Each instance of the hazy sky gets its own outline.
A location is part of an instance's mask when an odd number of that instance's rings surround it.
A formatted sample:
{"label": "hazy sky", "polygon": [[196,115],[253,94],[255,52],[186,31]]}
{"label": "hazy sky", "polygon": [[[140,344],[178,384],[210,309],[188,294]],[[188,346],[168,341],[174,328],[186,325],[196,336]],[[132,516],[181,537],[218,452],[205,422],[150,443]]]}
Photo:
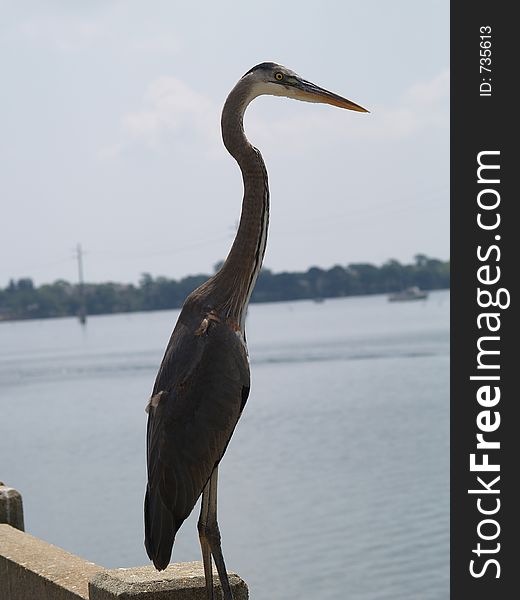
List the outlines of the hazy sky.
{"label": "hazy sky", "polygon": [[226,257],[239,217],[243,185],[238,167],[220,142],[220,111],[229,90],[248,68],[267,60],[282,63],[305,77],[370,109],[370,115],[272,97],[256,98],[245,116],[246,134],[262,152],[269,172],[271,193],[271,226],[264,266],[278,271],[365,261],[380,264],[391,257],[407,263],[417,252],[444,259],[449,257],[449,4],[448,0],[261,1],[178,2],[173,0],[0,1],[0,191],[1,197],[0,288],[11,278],[31,277],[38,283],[77,278],[73,249],[80,242],[85,250],[85,276],[88,281],[137,281],[142,272],[177,278],[192,273],[211,272],[215,262]]}

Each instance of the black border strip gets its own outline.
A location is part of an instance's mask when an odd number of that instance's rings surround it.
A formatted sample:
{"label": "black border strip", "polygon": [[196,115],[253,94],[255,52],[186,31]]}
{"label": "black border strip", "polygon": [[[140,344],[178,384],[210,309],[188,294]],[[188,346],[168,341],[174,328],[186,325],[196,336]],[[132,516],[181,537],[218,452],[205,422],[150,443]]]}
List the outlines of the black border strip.
{"label": "black border strip", "polygon": [[[452,268],[451,289],[451,595],[452,600],[498,600],[517,597],[520,574],[519,520],[520,496],[519,470],[516,459],[520,457],[520,401],[515,371],[520,371],[516,337],[520,336],[516,308],[519,297],[517,292],[520,222],[513,216],[519,193],[513,190],[513,182],[518,171],[519,149],[512,147],[513,128],[518,129],[518,93],[513,90],[518,78],[514,63],[520,56],[516,42],[520,37],[512,11],[515,3],[478,1],[451,3],[451,264]],[[483,464],[487,458],[489,464],[499,466],[499,471],[470,470],[470,454],[475,454],[475,463]],[[477,433],[488,443],[500,441],[500,448],[477,448]],[[501,167],[497,169],[483,168],[478,178],[479,155],[481,163]],[[486,230],[477,223],[479,212],[482,225],[491,226],[501,219],[496,227]],[[479,198],[482,205],[498,203],[495,208],[479,208]],[[491,297],[499,306],[483,307]],[[501,378],[470,380],[471,376]],[[497,388],[501,399],[493,406]],[[481,280],[493,281],[499,272],[501,278],[493,284]],[[478,288],[490,293],[481,293],[479,306]],[[478,361],[479,346],[485,350]],[[480,70],[481,66],[489,67],[491,71]],[[498,316],[483,317],[491,312]],[[474,575],[470,572],[472,559]]]}

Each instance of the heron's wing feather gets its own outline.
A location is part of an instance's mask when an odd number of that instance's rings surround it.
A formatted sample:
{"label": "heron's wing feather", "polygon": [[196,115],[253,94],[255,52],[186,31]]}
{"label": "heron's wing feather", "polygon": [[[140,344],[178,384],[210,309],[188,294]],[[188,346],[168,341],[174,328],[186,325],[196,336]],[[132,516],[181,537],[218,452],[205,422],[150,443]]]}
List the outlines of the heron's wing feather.
{"label": "heron's wing feather", "polygon": [[168,563],[175,534],[182,523],[191,512],[213,470],[222,457],[244,406],[249,388],[249,370],[245,347],[235,333],[225,323],[214,323],[202,334],[196,334],[196,322],[181,315],[162,363],[154,389],[154,395],[149,409],[147,439],[148,477],[147,497],[145,505],[145,528],[146,544],[151,558],[165,567]]}

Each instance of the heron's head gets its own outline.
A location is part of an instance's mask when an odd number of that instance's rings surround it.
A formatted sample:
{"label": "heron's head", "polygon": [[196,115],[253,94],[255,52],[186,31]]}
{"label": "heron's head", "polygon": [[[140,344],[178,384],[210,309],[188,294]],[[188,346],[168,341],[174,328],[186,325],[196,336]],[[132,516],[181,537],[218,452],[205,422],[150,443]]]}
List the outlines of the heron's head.
{"label": "heron's head", "polygon": [[330,104],[338,107],[361,112],[368,112],[366,109],[347,99],[305,80],[294,72],[281,65],[270,62],[265,62],[257,65],[244,74],[241,80],[249,82],[251,93],[251,99],[260,95],[271,95],[282,96],[308,102]]}

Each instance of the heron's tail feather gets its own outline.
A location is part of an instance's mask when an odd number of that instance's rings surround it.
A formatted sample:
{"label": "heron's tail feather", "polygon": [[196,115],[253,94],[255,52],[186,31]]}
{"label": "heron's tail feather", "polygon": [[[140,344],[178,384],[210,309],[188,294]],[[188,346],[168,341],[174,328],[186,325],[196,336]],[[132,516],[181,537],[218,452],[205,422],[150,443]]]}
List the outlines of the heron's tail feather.
{"label": "heron's tail feather", "polygon": [[169,564],[176,533],[180,525],[175,522],[172,515],[162,502],[159,492],[151,490],[147,485],[144,508],[145,518],[145,547],[148,555],[158,570],[164,570]]}

